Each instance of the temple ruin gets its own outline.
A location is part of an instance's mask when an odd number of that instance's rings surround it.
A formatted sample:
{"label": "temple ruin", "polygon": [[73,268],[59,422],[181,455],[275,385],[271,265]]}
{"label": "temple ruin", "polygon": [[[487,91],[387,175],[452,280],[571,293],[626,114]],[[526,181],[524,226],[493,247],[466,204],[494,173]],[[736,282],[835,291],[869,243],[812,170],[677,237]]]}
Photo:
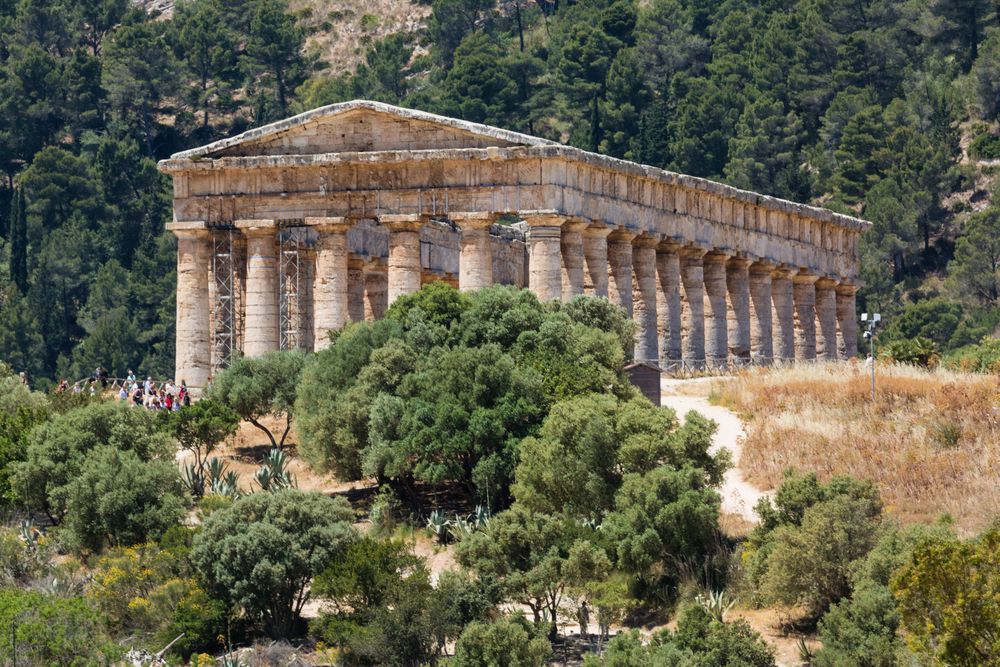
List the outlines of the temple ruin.
{"label": "temple ruin", "polygon": [[857,239],[870,224],[859,219],[585,151],[524,134],[374,102],[355,101],[328,106],[175,155],[158,166],[173,177],[174,220],[167,226],[177,237],[176,377],[199,389],[238,352],[251,357],[279,349],[321,350],[347,322],[380,318],[394,299],[441,279],[465,291],[499,283],[529,288],[542,300],[600,295],[623,307],[637,323],[634,357],[669,370],[738,364],[843,359],[856,355]]}

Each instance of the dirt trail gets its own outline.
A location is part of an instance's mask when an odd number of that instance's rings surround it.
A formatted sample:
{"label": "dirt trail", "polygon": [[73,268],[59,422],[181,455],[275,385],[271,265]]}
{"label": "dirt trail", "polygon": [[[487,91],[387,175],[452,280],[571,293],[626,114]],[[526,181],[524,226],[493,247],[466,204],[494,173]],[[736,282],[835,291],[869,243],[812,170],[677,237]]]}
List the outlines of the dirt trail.
{"label": "dirt trail", "polygon": [[712,382],[718,378],[677,379],[665,378],[661,381],[661,404],[673,408],[682,420],[686,413],[693,410],[718,423],[718,429],[713,438],[712,452],[727,448],[732,456],[734,466],[726,473],[722,486],[719,491],[722,496],[722,509],[724,513],[737,515],[754,525],[759,521],[752,508],[760,498],[771,493],[757,488],[747,482],[739,465],[743,438],[745,434],[742,422],[736,414],[726,408],[709,404],[708,398]]}

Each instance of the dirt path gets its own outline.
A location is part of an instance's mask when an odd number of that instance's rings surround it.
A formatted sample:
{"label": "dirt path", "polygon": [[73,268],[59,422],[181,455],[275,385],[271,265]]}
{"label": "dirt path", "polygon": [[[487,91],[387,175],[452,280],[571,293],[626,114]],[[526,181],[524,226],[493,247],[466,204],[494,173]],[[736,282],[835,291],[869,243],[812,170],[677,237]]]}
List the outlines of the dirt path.
{"label": "dirt path", "polygon": [[752,508],[760,498],[771,493],[759,489],[747,482],[739,465],[744,429],[739,417],[728,409],[710,404],[708,398],[712,382],[718,378],[677,379],[665,378],[661,381],[661,404],[673,408],[681,420],[687,412],[693,410],[718,423],[718,429],[713,439],[712,451],[715,452],[722,448],[728,449],[732,456],[734,466],[726,473],[722,486],[719,491],[722,496],[722,509],[724,513],[736,515],[753,524],[759,522]]}

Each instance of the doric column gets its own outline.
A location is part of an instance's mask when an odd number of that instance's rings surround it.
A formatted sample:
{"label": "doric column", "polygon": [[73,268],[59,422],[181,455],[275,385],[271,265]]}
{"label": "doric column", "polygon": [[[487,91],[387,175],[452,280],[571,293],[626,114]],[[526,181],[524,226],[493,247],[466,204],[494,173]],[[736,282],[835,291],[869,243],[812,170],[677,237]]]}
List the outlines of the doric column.
{"label": "doric column", "polygon": [[849,283],[841,282],[836,286],[836,313],[839,332],[838,341],[838,351],[840,359],[846,360],[857,356],[857,325],[856,298],[857,286]]}
{"label": "doric column", "polygon": [[680,271],[680,259],[677,244],[670,242],[664,242],[657,247],[657,273],[659,286],[657,307],[658,326],[663,335],[660,352],[664,367],[669,368],[682,359],[681,348],[682,343],[681,332],[682,313],[681,304]]}
{"label": "doric column", "polygon": [[727,303],[726,264],[728,256],[719,252],[708,252],[703,259],[703,271],[705,291],[705,342],[706,364],[713,368],[725,367],[728,356],[728,312]]}
{"label": "doric column", "polygon": [[657,309],[657,266],[656,247],[659,241],[651,236],[644,234],[634,239],[632,252],[633,266],[633,318],[637,326],[634,353],[635,360],[658,364],[659,358],[657,327],[658,322]]}
{"label": "doric column", "polygon": [[619,229],[612,232],[608,237],[608,295],[611,302],[622,307],[630,318],[633,314],[632,291],[633,262],[632,251],[632,241],[637,235],[624,229]]}
{"label": "doric column", "polygon": [[241,229],[247,238],[247,262],[244,355],[248,357],[258,357],[279,348],[278,270],[276,240],[277,226],[273,220],[243,220],[236,223],[237,228]]}
{"label": "doric column", "polygon": [[166,228],[177,236],[177,272],[175,338],[175,381],[185,381],[190,388],[200,390],[207,386],[211,371],[210,311],[208,275],[211,258],[211,240],[210,233],[202,222],[170,222]]}
{"label": "doric column", "polygon": [[379,223],[389,228],[388,270],[387,277],[388,302],[390,306],[399,297],[417,292],[421,286],[421,265],[420,230],[426,222],[425,216],[417,215],[385,215],[379,217]]}
{"label": "doric column", "polygon": [[795,318],[795,358],[796,362],[805,361],[812,361],[816,359],[816,325],[815,302],[815,283],[818,276],[803,270],[792,276]]}
{"label": "doric column", "polygon": [[755,262],[749,268],[749,285],[751,312],[750,328],[751,338],[751,358],[754,363],[760,365],[769,365],[773,358],[772,327],[772,277],[773,265],[761,262]]}
{"label": "doric column", "polygon": [[729,306],[728,313],[728,326],[729,349],[732,357],[740,363],[750,362],[751,356],[751,334],[750,311],[749,268],[751,261],[745,258],[733,257],[726,263],[726,276]]}
{"label": "doric column", "polygon": [[567,302],[573,298],[584,294],[584,249],[583,230],[588,226],[590,222],[575,220],[571,220],[563,225],[561,229],[561,253],[562,271],[561,275],[562,291],[562,301]]}
{"label": "doric column", "polygon": [[837,323],[836,296],[835,292],[836,282],[827,278],[819,278],[815,284],[815,310],[818,329],[816,340],[816,346],[817,358],[828,361],[834,361],[838,359],[837,346]]}
{"label": "doric column", "polygon": [[387,278],[387,266],[381,259],[372,259],[364,266],[364,320],[372,321],[383,318],[388,307]]}
{"label": "doric column", "polygon": [[448,216],[458,225],[460,231],[459,290],[469,291],[491,286],[493,282],[493,263],[490,230],[495,218],[493,213],[461,213]]}
{"label": "doric column", "polygon": [[330,343],[330,333],[340,329],[350,320],[349,305],[347,231],[353,223],[351,219],[340,217],[325,217],[323,218],[306,218],[305,223],[317,231],[318,237],[315,248],[315,265],[313,285],[313,332],[314,346],[317,351],[328,347]]}
{"label": "doric column", "polygon": [[783,362],[790,362],[795,360],[795,329],[794,306],[792,278],[793,270],[782,267],[774,270],[771,277],[771,287],[773,310],[773,323],[774,359]]}
{"label": "doric column", "polygon": [[297,337],[298,349],[306,351],[315,351],[315,333],[314,329],[315,315],[314,308],[315,304],[314,291],[316,253],[315,247],[303,245],[298,249],[299,277],[300,281],[296,316],[297,320]]}
{"label": "doric column", "polygon": [[348,260],[348,311],[350,322],[360,322],[365,320],[365,291],[364,260],[359,257],[349,255]]}
{"label": "doric column", "polygon": [[699,248],[689,247],[681,250],[680,257],[681,280],[683,288],[682,302],[683,314],[682,324],[683,328],[682,357],[685,367],[691,369],[699,369],[705,366],[704,289],[703,258],[706,252]]}
{"label": "doric column", "polygon": [[529,256],[528,286],[541,302],[560,299],[562,294],[561,226],[566,220],[555,212],[529,212],[522,216],[529,226],[528,238]]}
{"label": "doric column", "polygon": [[608,297],[608,236],[611,232],[610,228],[602,224],[586,227],[582,233],[582,237],[584,257],[584,293],[589,296]]}

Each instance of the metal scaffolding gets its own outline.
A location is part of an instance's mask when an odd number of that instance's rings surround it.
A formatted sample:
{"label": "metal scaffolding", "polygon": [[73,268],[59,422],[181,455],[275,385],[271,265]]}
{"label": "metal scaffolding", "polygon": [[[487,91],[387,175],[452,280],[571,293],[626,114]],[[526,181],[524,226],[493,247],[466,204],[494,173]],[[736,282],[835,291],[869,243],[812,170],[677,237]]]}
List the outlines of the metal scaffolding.
{"label": "metal scaffolding", "polygon": [[214,279],[215,297],[213,350],[213,365],[218,368],[224,368],[228,366],[236,349],[237,298],[236,285],[236,230],[216,230],[213,235],[214,246],[213,251],[212,270]]}
{"label": "metal scaffolding", "polygon": [[304,256],[306,249],[306,229],[298,226],[290,226],[280,229],[279,236],[279,347],[283,350],[297,349],[304,347],[301,334],[303,310],[302,295],[305,277]]}

